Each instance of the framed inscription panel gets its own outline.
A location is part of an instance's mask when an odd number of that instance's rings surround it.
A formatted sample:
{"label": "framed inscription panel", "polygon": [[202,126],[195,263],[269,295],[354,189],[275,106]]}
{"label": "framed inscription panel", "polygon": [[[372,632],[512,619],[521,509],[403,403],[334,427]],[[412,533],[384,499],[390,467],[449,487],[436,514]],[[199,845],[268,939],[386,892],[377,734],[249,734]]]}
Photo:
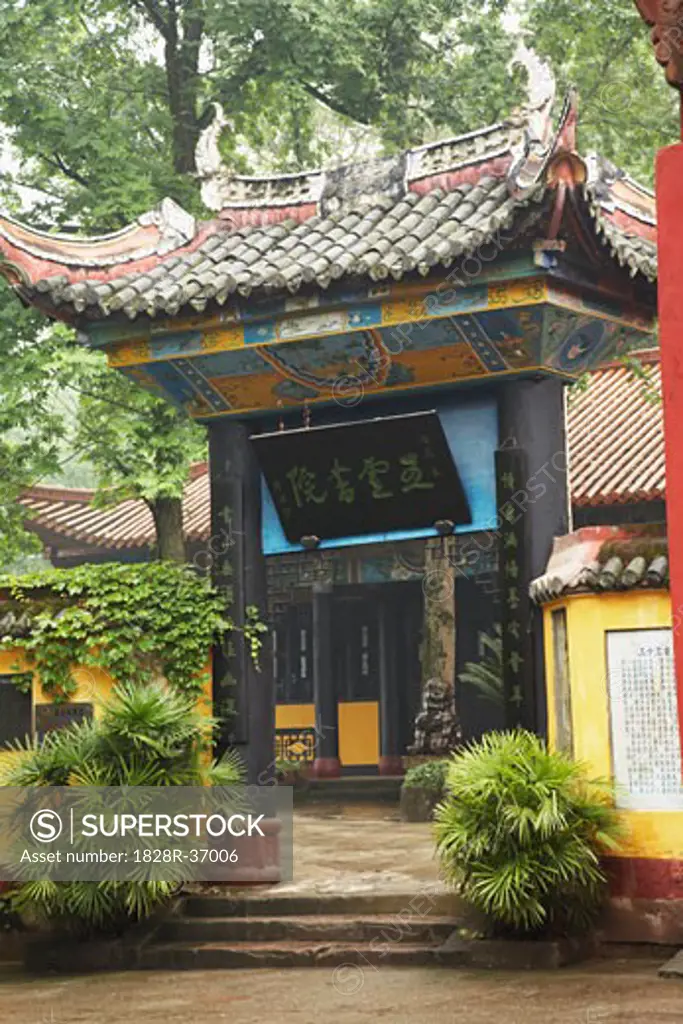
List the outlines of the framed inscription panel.
{"label": "framed inscription panel", "polygon": [[614,776],[617,787],[617,806],[634,810],[683,810],[683,790],[677,700],[673,660],[672,630],[668,629],[650,629],[607,632],[608,691]]}
{"label": "framed inscription panel", "polygon": [[251,439],[288,541],[295,543],[310,535],[322,540],[431,527],[440,519],[464,526],[472,521],[469,504],[437,412],[426,412],[252,436]]}
{"label": "framed inscription panel", "polygon": [[43,738],[46,733],[67,727],[74,724],[93,718],[93,705],[89,703],[64,703],[62,704],[35,704],[35,731],[39,738]]}

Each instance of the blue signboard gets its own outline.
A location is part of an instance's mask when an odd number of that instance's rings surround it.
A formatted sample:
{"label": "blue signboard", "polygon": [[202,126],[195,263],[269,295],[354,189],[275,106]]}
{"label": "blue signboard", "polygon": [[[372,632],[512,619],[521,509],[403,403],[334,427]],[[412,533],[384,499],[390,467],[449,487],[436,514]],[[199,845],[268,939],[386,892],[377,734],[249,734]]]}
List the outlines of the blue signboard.
{"label": "blue signboard", "polygon": [[[473,532],[492,528],[496,518],[496,495],[494,453],[498,445],[498,422],[496,401],[493,397],[460,397],[429,403],[429,408],[436,409],[469,506],[472,522],[455,528],[457,533]],[[288,542],[272,498],[264,479],[263,484],[263,542],[266,555],[289,553],[303,550],[301,545]],[[341,547],[422,538],[438,535],[433,527],[420,529],[355,535],[321,542],[320,548]],[[375,418],[371,414],[356,419]]]}

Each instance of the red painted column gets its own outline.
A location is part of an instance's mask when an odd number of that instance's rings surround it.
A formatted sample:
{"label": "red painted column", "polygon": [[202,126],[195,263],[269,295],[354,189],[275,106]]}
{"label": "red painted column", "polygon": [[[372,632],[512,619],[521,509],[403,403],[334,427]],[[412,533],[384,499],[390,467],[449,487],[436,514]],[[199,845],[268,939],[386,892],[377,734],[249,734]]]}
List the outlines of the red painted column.
{"label": "red painted column", "polygon": [[683,750],[683,143],[660,150],[657,160],[657,210],[659,259],[658,272],[658,287],[665,432],[666,488],[669,556],[680,735]]}

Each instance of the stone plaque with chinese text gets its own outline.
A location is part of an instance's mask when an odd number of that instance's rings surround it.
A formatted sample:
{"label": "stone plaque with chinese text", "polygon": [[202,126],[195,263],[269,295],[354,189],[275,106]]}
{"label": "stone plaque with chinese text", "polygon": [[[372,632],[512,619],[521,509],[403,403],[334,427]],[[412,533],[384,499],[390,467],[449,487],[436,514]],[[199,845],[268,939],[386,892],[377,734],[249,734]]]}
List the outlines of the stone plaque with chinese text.
{"label": "stone plaque with chinese text", "polygon": [[676,689],[673,661],[672,632],[668,629],[609,631],[607,639],[608,679],[613,761],[618,806],[635,810],[683,810],[683,789]]}

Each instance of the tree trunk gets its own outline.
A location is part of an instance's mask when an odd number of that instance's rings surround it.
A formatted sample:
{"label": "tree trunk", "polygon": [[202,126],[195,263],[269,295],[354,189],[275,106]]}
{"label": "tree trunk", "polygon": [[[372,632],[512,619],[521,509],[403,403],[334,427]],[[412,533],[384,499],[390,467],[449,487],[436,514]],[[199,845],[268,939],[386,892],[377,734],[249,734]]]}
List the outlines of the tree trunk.
{"label": "tree trunk", "polygon": [[173,162],[175,171],[182,174],[192,174],[195,170],[195,150],[199,135],[198,102],[198,77],[199,55],[203,31],[203,18],[200,3],[189,1],[184,9],[181,24],[175,15],[169,19],[164,35],[165,43],[165,64],[169,106],[173,124]]}
{"label": "tree trunk", "polygon": [[149,504],[155,521],[157,540],[157,554],[159,559],[182,563],[186,562],[186,552],[183,525],[182,498],[159,498]]}

